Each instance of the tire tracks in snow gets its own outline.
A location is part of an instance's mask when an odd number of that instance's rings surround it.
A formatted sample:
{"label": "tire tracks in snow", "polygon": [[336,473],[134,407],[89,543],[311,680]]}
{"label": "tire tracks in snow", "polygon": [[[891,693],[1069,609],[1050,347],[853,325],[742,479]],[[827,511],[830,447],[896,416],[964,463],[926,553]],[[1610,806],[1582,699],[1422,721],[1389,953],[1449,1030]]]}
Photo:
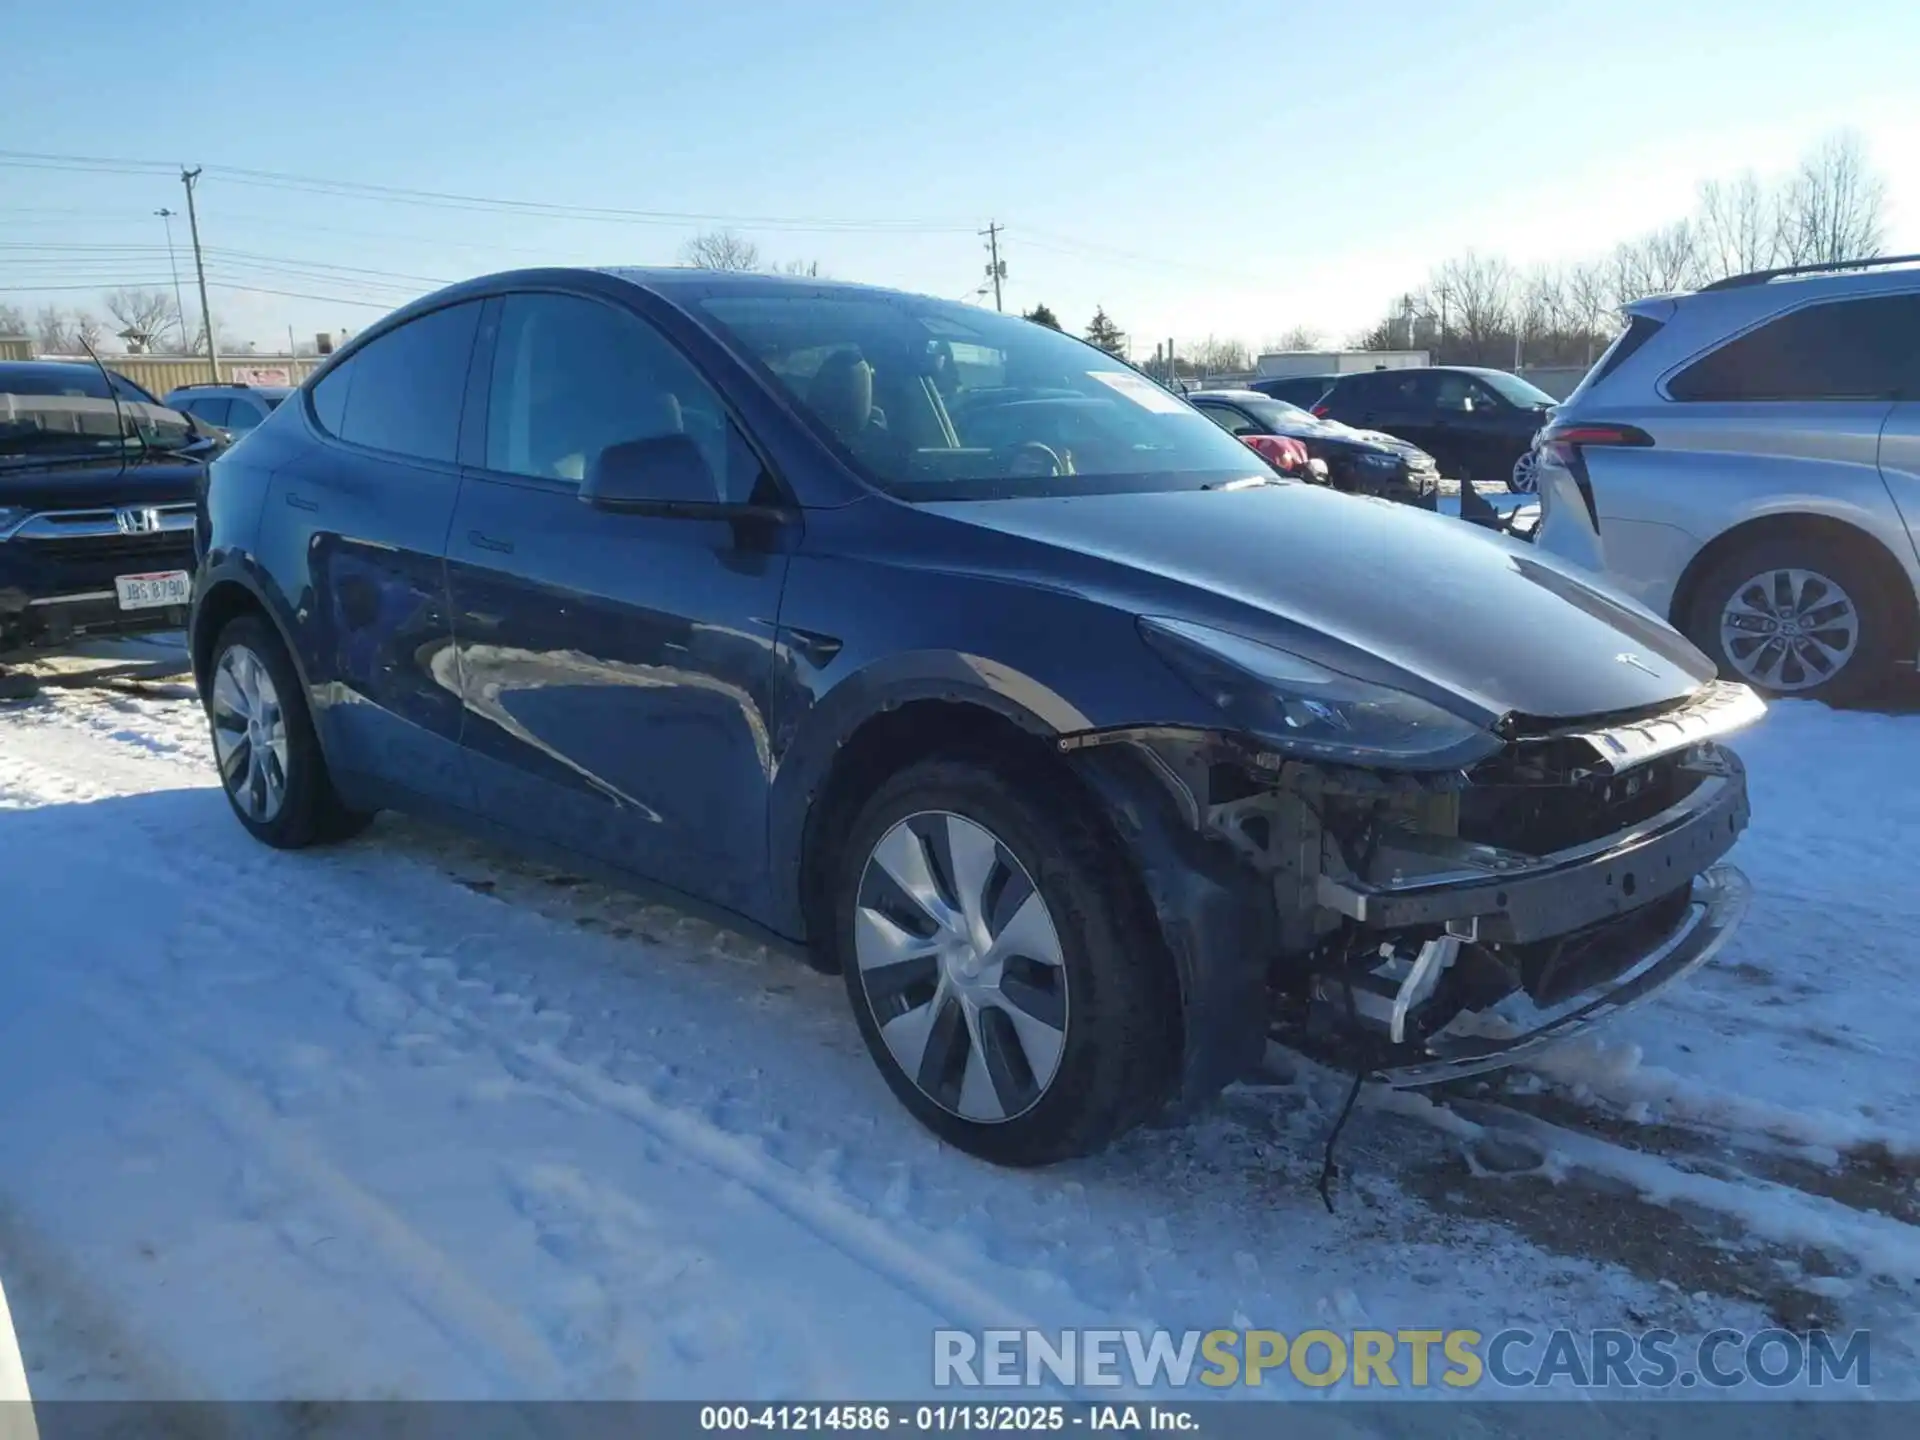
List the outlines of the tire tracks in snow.
{"label": "tire tracks in snow", "polygon": [[[501,1031],[499,1022],[441,997],[447,986],[495,1002],[495,1008],[537,1008],[461,956],[479,936],[465,935],[451,944],[417,923],[368,929],[366,896],[317,894],[314,890],[366,881],[332,856],[316,865],[266,853],[256,863],[218,866],[204,853],[180,851],[175,836],[150,833],[147,861],[181,887],[225,945],[255,957],[287,956],[294,935],[303,972],[323,974],[388,1049],[404,1049],[422,1017],[458,1050],[492,1055],[513,1075],[539,1077],[590,1108],[620,1119],[794,1223],[881,1281],[960,1329],[1050,1329],[1062,1324],[1100,1324],[1106,1318],[1056,1289],[1049,1327],[1010,1299],[1023,1276],[993,1274],[997,1263],[973,1253],[954,1264],[940,1257],[941,1237],[897,1214],[886,1218],[840,1192],[830,1174],[832,1145],[816,1146],[807,1174],[770,1156],[761,1137],[737,1133],[563,1053],[550,1038]],[[430,1316],[462,1315],[469,1341],[498,1356],[536,1393],[553,1393],[563,1377],[561,1364],[543,1340],[377,1198],[353,1182],[218,1060],[173,1046],[163,1055],[150,1039],[151,1017],[94,993],[87,1002],[120,1039],[168,1061],[211,1117],[348,1222],[391,1262]],[[36,735],[33,759],[12,757],[0,770],[57,799],[104,799],[119,791],[149,792],[177,779],[216,789],[211,770],[118,753],[112,738],[55,725]],[[214,913],[204,896],[254,883],[270,867],[282,883],[271,914],[234,906]],[[405,857],[383,877],[408,887],[428,878],[436,888],[449,882],[439,871]],[[149,990],[142,1001],[164,1008],[180,999]],[[340,956],[371,950],[389,961],[343,961]],[[1102,1387],[1102,1398],[1130,1399],[1130,1389]],[[526,913],[520,923],[554,927],[554,921]],[[57,778],[51,786],[32,784],[35,771]],[[117,977],[139,991],[138,977]],[[453,898],[489,903],[456,891]]]}

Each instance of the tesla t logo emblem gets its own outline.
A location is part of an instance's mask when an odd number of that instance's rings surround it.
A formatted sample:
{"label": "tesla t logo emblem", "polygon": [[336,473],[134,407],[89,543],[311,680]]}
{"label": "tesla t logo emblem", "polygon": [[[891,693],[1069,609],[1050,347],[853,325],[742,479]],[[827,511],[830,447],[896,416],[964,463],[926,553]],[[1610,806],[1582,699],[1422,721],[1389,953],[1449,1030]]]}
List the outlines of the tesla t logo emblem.
{"label": "tesla t logo emblem", "polygon": [[160,511],[150,508],[121,508],[115,511],[117,527],[120,533],[127,535],[137,535],[153,533],[161,528]]}
{"label": "tesla t logo emblem", "polygon": [[1620,653],[1614,657],[1617,662],[1628,665],[1651,676],[1657,676],[1657,671],[1636,654],[1632,653]]}

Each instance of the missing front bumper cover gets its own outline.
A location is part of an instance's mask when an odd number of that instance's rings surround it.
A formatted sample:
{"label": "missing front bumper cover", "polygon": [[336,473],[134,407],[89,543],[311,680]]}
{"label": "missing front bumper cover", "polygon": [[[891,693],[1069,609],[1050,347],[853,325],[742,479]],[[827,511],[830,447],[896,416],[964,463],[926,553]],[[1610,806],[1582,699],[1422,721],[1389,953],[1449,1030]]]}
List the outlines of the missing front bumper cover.
{"label": "missing front bumper cover", "polygon": [[1388,930],[1435,926],[1461,938],[1497,943],[1521,943],[1561,935],[1635,909],[1678,890],[1729,852],[1747,825],[1749,811],[1744,772],[1732,754],[1721,751],[1711,772],[1685,798],[1626,830],[1538,857],[1439,837],[1406,834],[1388,839],[1375,868],[1397,878],[1372,881],[1322,872],[1316,879],[1316,899],[1325,907],[1371,929]]}
{"label": "missing front bumper cover", "polygon": [[1522,992],[1510,996],[1488,1011],[1463,1013],[1418,1046],[1418,1055],[1377,1068],[1375,1077],[1397,1088],[1421,1087],[1498,1069],[1588,1030],[1641,1002],[1704,964],[1723,948],[1743,919],[1750,901],[1750,887],[1742,872],[1731,866],[1716,865],[1694,881],[1689,904],[1670,932],[1616,975],[1547,1006],[1536,1005]]}

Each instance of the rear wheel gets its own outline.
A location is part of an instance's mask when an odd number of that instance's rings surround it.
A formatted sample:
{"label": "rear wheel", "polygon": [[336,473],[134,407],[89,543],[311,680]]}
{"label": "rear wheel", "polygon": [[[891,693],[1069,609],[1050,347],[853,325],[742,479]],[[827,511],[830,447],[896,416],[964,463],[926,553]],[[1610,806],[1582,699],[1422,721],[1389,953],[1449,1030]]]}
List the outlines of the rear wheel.
{"label": "rear wheel", "polygon": [[1878,575],[1851,548],[1820,536],[1761,540],[1717,562],[1701,580],[1686,628],[1692,639],[1718,663],[1723,674],[1774,695],[1840,700],[1858,699],[1884,684],[1892,670],[1898,635],[1897,612]]}
{"label": "rear wheel", "polygon": [[332,786],[298,677],[278,635],[262,618],[249,615],[232,620],[220,633],[211,658],[205,704],[223,788],[238,820],[258,839],[277,848],[293,849],[347,838],[363,830],[373,817],[346,808]]}
{"label": "rear wheel", "polygon": [[838,859],[835,901],[836,944],[852,1005],[868,1048],[897,1098],[929,1129],[961,1149],[1000,1165],[1040,1165],[1097,1150],[1148,1116],[1166,1094],[1174,1052],[1172,970],[1114,842],[1074,805],[1028,798],[1048,793],[1045,783],[1015,785],[982,764],[954,760],[921,763],[889,779],[863,808]]}

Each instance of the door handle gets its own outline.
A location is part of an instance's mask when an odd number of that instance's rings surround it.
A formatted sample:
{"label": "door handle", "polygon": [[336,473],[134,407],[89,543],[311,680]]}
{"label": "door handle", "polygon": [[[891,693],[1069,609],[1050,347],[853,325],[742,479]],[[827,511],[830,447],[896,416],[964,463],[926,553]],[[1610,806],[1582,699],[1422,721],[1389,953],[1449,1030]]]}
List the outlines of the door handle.
{"label": "door handle", "polygon": [[318,512],[320,507],[317,502],[308,499],[288,489],[284,493],[285,503],[290,507],[309,512]]}
{"label": "door handle", "polygon": [[476,530],[469,530],[468,539],[475,547],[501,554],[512,554],[515,547],[511,541],[496,539]]}

